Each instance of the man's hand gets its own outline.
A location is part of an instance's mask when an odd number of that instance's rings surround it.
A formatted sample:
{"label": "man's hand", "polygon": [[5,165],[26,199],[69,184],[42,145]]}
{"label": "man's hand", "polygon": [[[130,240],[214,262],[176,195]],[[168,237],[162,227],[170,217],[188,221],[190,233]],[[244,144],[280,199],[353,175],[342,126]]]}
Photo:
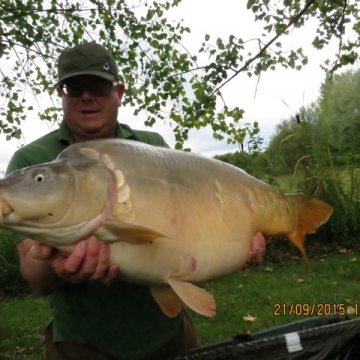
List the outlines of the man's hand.
{"label": "man's hand", "polygon": [[118,265],[109,265],[109,244],[101,242],[93,236],[75,245],[73,249],[69,254],[65,255],[53,248],[49,247],[29,238],[25,239],[17,244],[17,248],[19,255],[21,272],[24,278],[29,284],[36,295],[48,295],[66,281],[76,284],[88,280],[97,280],[105,283],[109,283],[117,277],[119,270]]}
{"label": "man's hand", "polygon": [[266,249],[267,241],[267,239],[259,232],[257,232],[252,240],[251,249],[248,255],[247,262],[248,264],[254,262],[258,263],[262,261],[264,257]]}
{"label": "man's hand", "polygon": [[30,254],[34,259],[41,260],[48,260],[50,265],[57,276],[62,279],[75,284],[88,280],[94,280],[101,281],[105,283],[109,283],[117,277],[119,269],[117,265],[109,265],[109,244],[101,242],[94,236],[77,243],[72,252],[67,256],[62,255],[59,251],[42,244],[37,244],[31,247]]}

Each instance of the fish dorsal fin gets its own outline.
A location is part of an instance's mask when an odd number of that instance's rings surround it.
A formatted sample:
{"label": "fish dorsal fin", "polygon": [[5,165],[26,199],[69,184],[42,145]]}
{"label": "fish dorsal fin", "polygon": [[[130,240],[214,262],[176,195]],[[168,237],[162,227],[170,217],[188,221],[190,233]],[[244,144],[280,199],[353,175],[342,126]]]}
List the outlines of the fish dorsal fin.
{"label": "fish dorsal fin", "polygon": [[206,316],[211,317],[215,315],[215,310],[216,306],[215,301],[212,295],[208,291],[190,283],[180,281],[170,278],[168,282],[172,289],[187,306],[196,312],[202,315]]}
{"label": "fish dorsal fin", "polygon": [[150,291],[155,301],[166,315],[171,318],[176,317],[180,312],[183,306],[183,303],[176,293],[172,289],[171,287],[167,286],[150,286]]}
{"label": "fish dorsal fin", "polygon": [[95,234],[103,241],[111,242],[118,241],[123,241],[135,244],[142,244],[151,242],[157,238],[162,238],[167,237],[162,234],[149,228],[141,226],[118,221],[106,220],[104,224],[96,230]]}

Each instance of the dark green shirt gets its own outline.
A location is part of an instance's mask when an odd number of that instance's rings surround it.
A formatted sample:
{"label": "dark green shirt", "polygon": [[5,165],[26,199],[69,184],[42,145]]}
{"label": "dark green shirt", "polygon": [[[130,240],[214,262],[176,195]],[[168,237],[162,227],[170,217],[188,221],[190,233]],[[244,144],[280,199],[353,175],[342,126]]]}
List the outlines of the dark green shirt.
{"label": "dark green shirt", "polygon": [[[115,280],[109,286],[99,282],[86,282],[76,285],[68,283],[52,293],[49,298],[53,320],[54,341],[74,341],[88,344],[117,359],[140,359],[160,348],[178,333],[180,318],[171,319],[164,315],[152,297],[148,287],[137,285]],[[15,152],[7,169],[7,174],[17,169],[54,160],[62,150],[75,142],[66,124],[62,122],[59,129],[52,132],[22,148]],[[159,134],[152,132],[132,130],[128,125],[118,124],[116,131],[116,137],[140,141],[159,146],[168,146]],[[26,235],[14,232],[14,242],[16,243],[24,239]]]}

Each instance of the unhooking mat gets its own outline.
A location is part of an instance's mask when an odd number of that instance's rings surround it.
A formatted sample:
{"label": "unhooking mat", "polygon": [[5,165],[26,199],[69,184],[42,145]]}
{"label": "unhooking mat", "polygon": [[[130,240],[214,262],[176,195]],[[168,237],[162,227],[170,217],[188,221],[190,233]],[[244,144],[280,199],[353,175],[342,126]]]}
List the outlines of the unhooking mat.
{"label": "unhooking mat", "polygon": [[351,360],[360,360],[360,319],[351,320],[346,316],[330,316],[326,317],[312,317],[308,319],[295,322],[248,335],[238,335],[227,341],[200,347],[173,357],[172,360],[232,360],[236,359],[243,360]]}

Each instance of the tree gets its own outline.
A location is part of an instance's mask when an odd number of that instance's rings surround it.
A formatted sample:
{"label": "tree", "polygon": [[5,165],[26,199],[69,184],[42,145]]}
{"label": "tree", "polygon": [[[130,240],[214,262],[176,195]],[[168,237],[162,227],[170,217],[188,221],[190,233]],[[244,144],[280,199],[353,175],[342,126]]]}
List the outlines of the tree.
{"label": "tree", "polygon": [[306,108],[301,108],[299,114],[281,122],[276,126],[276,130],[265,152],[274,165],[288,172],[293,170],[300,159],[305,159],[301,165],[307,165],[313,160],[319,163],[320,153],[322,153],[324,162],[332,161],[336,166],[345,164],[353,166],[359,163],[360,154],[360,71],[346,71],[329,79],[325,79],[321,86],[321,93],[317,101]]}
{"label": "tree", "polygon": [[357,155],[360,160],[360,71],[347,71],[324,82],[321,87],[321,97],[319,102],[320,110],[320,119],[323,130],[329,132],[329,142],[333,150],[343,154],[345,157],[352,153],[352,155]]}
{"label": "tree", "polygon": [[319,109],[317,104],[313,103],[307,107],[302,107],[297,115],[293,116],[288,119],[284,120],[276,126],[275,133],[271,138],[269,145],[265,152],[266,155],[275,168],[280,172],[292,172],[299,164],[302,169],[306,168],[311,161],[318,148],[327,148],[327,140],[323,138],[323,133],[318,131],[319,117]]}
{"label": "tree", "polygon": [[[0,114],[0,131],[11,137],[20,137],[21,121],[25,119],[27,109],[31,108],[27,99],[47,91],[52,93],[55,74],[54,63],[62,49],[84,41],[95,40],[107,46],[118,62],[122,64],[123,77],[130,94],[125,101],[135,107],[135,115],[144,110],[147,115],[146,125],[151,125],[164,118],[173,124],[177,149],[181,147],[190,129],[211,125],[215,139],[227,137],[229,143],[242,143],[247,130],[242,123],[244,109],[239,107],[229,108],[220,91],[240,73],[245,72],[250,76],[260,76],[262,72],[275,69],[279,66],[288,67],[300,70],[309,61],[301,48],[289,51],[282,49],[282,38],[288,35],[290,29],[303,27],[312,19],[318,20],[318,29],[312,44],[319,49],[323,49],[332,37],[339,40],[339,50],[334,63],[326,62],[323,68],[331,73],[344,65],[355,62],[358,57],[357,49],[359,45],[360,23],[357,14],[357,3],[349,0],[248,0],[247,6],[254,14],[255,20],[264,23],[264,33],[261,38],[250,41],[245,40],[238,34],[232,35],[227,39],[211,39],[209,35],[204,35],[204,41],[197,54],[190,54],[182,42],[183,33],[191,31],[180,22],[174,23],[167,19],[167,10],[180,4],[181,0],[172,0],[158,2],[145,0],[137,6],[130,0],[85,0],[81,2],[72,2],[65,0],[26,0],[2,0],[0,4],[0,56],[7,65],[0,68],[0,94],[3,104]],[[53,106],[42,111],[40,117],[45,120],[58,121],[60,111]],[[352,41],[345,39],[346,24],[358,36]],[[259,47],[256,52],[250,50],[249,45],[255,41]]]}

